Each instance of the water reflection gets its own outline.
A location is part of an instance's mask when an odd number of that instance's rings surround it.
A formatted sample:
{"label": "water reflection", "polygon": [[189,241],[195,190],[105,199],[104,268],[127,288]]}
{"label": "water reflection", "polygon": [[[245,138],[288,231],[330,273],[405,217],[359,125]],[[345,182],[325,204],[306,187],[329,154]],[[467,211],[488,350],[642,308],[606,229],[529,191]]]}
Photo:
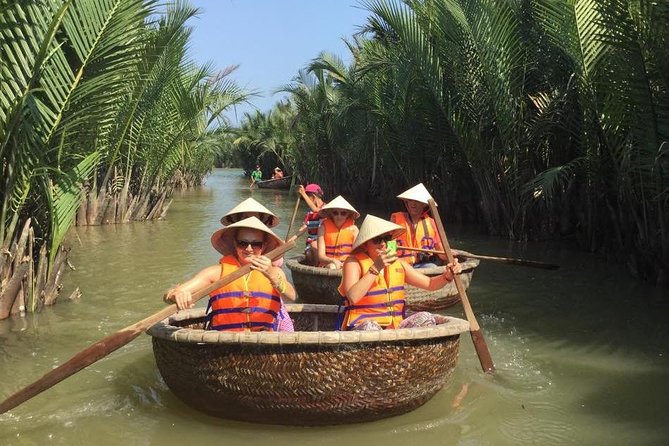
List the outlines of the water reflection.
{"label": "water reflection", "polygon": [[[361,443],[372,445],[521,444],[665,444],[669,439],[666,417],[669,389],[669,311],[667,292],[633,281],[623,268],[602,262],[598,257],[548,243],[516,243],[480,236],[472,228],[448,226],[450,245],[485,255],[526,258],[563,265],[558,272],[481,261],[468,292],[499,373],[492,377],[483,376],[468,334],[462,337],[460,358],[451,385],[419,409],[403,416],[357,425],[316,428],[266,426],[221,420],[200,413],[183,404],[166,388],[156,369],[149,338],[144,336],[7,414],[0,415],[0,445],[53,444],[175,444],[198,441],[240,445],[267,442],[278,445]],[[297,195],[283,191],[248,188],[248,181],[236,170],[218,170],[208,180],[205,188],[176,196],[165,221],[113,226],[76,228],[68,237],[76,270],[68,273],[62,296],[68,296],[76,285],[82,290],[81,300],[63,302],[38,314],[0,322],[0,396],[6,397],[91,343],[162,308],[161,292],[219,259],[208,239],[220,226],[219,217],[250,195],[282,218],[275,232],[285,237]],[[307,209],[302,202],[292,231],[296,230]],[[468,389],[456,408],[451,407],[465,383]],[[303,251],[301,241],[289,256]],[[458,307],[448,313],[464,317]]]}

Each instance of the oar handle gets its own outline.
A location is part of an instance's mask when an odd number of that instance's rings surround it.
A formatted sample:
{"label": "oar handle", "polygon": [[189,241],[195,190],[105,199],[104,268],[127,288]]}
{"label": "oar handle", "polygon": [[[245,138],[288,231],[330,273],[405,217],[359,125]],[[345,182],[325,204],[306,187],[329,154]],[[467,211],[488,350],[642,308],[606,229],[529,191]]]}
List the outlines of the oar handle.
{"label": "oar handle", "polygon": [[[559,269],[560,265],[522,259],[502,257],[489,256],[474,254],[462,251],[458,251],[457,257],[461,257],[473,259],[497,261],[521,266],[525,266],[544,269],[553,270]],[[439,255],[443,255],[445,251],[418,248],[402,246],[398,246],[397,249],[402,250],[427,253]]]}
{"label": "oar handle", "polygon": [[[172,304],[144,319],[104,338],[78,353],[69,360],[44,375],[33,383],[12,395],[0,404],[0,414],[8,411],[51,387],[84,368],[132,341],[144,331],[156,323],[174,314],[177,310],[176,304]],[[194,303],[206,296],[211,292],[247,274],[250,270],[250,266],[246,265],[220,279],[208,286],[195,292],[192,297]],[[273,260],[282,256],[295,245],[295,241],[288,241],[265,255]]]}
{"label": "oar handle", "polygon": [[290,233],[296,217],[299,208],[300,200],[300,195],[298,194],[294,209],[288,228],[286,235],[285,241],[287,242],[289,239]]}
{"label": "oar handle", "polygon": [[[462,302],[466,317],[470,325],[470,333],[482,368],[485,373],[494,373],[494,365],[484,338],[466,293],[465,288],[462,283],[460,276],[456,274],[454,277],[454,281]],[[454,260],[444,227],[435,202],[431,197],[428,202],[431,212],[436,224],[440,239],[449,263],[453,263]]]}

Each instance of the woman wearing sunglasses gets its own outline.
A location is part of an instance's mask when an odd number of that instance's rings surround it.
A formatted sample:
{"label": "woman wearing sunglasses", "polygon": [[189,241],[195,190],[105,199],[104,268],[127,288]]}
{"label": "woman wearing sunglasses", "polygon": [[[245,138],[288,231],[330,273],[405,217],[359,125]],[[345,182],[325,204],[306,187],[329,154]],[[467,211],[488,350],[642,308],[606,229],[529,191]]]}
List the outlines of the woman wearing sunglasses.
{"label": "woman wearing sunglasses", "polygon": [[[221,223],[226,226],[252,216],[257,218],[269,228],[273,228],[278,225],[280,221],[279,217],[274,214],[264,206],[253,198],[249,197],[232,209],[221,218]],[[279,322],[279,331],[294,331],[294,325],[284,305],[282,305],[278,316]],[[282,257],[273,261],[271,265],[281,268],[284,262],[284,258]]]}
{"label": "woman wearing sunglasses", "polygon": [[210,329],[228,331],[281,331],[278,317],[283,299],[295,300],[296,295],[294,289],[281,269],[271,264],[271,260],[262,254],[270,251],[283,243],[268,227],[255,217],[250,217],[218,230],[212,236],[211,240],[213,247],[223,255],[219,265],[211,266],[201,271],[188,281],[168,291],[165,295],[165,302],[176,303],[179,309],[192,308],[192,293],[205,287],[245,265],[250,265],[251,271],[246,275],[211,293],[208,308],[208,325]]}
{"label": "woman wearing sunglasses", "polygon": [[342,281],[339,288],[340,293],[345,299],[345,309],[341,330],[373,330],[403,328],[432,325],[445,321],[445,317],[424,312],[415,313],[405,319],[405,308],[404,287],[406,283],[413,286],[433,291],[441,288],[453,280],[454,275],[462,271],[457,259],[453,264],[448,264],[443,274],[432,277],[424,275],[407,263],[398,259],[395,252],[388,248],[388,243],[400,237],[406,231],[403,227],[369,214],[363,222],[352,248],[352,254],[344,263]]}
{"label": "woman wearing sunglasses", "polygon": [[354,222],[360,215],[342,196],[338,196],[330,202],[323,206],[320,211],[320,215],[322,219],[318,232],[318,240],[317,238],[319,266],[334,269],[341,269],[344,261],[351,253],[353,242],[358,234],[358,229]]}

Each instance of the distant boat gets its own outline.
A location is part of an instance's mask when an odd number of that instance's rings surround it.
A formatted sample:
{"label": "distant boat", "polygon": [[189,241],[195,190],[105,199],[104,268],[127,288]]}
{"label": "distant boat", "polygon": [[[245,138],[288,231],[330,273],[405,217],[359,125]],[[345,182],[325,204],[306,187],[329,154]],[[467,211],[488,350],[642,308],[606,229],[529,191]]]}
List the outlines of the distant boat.
{"label": "distant boat", "polygon": [[291,175],[278,179],[271,179],[262,181],[258,181],[253,184],[257,185],[259,188],[278,189],[289,189],[291,184]]}

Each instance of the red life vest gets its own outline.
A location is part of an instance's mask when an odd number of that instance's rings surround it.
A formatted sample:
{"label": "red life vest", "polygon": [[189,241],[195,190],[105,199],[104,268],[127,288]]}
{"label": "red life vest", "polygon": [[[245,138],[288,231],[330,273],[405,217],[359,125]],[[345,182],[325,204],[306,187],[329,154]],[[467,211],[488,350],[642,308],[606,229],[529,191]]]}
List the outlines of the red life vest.
{"label": "red life vest", "polygon": [[[210,294],[208,315],[210,329],[230,331],[276,331],[277,316],[281,305],[281,300],[279,292],[273,288],[271,282],[261,272],[253,270],[244,276],[216,290]],[[228,255],[221,258],[221,277],[228,275],[241,267],[238,261],[233,255]]]}
{"label": "red life vest", "polygon": [[[407,229],[398,240],[398,245],[409,247],[434,250],[436,243],[440,241],[434,221],[427,212],[423,214],[420,220],[416,225],[414,229],[410,216],[405,212],[396,212],[391,215],[391,221]],[[404,250],[399,246],[397,250],[398,257],[410,264],[419,263],[422,259],[431,256]]]}
{"label": "red life vest", "polygon": [[[325,255],[328,257],[343,261],[350,255],[354,239],[354,234],[351,229],[355,226],[353,220],[349,218],[345,221],[341,228],[337,228],[333,221],[327,217],[321,223],[324,227]],[[325,266],[323,263],[319,266]]]}
{"label": "red life vest", "polygon": [[[359,323],[368,320],[374,320],[381,326],[385,328],[397,328],[405,316],[405,270],[399,260],[381,270],[374,283],[367,292],[355,305],[346,299],[345,311],[341,330],[349,330]],[[370,257],[364,253],[353,254],[360,265],[363,276],[373,263]],[[341,295],[346,296],[342,280],[338,289]]]}

